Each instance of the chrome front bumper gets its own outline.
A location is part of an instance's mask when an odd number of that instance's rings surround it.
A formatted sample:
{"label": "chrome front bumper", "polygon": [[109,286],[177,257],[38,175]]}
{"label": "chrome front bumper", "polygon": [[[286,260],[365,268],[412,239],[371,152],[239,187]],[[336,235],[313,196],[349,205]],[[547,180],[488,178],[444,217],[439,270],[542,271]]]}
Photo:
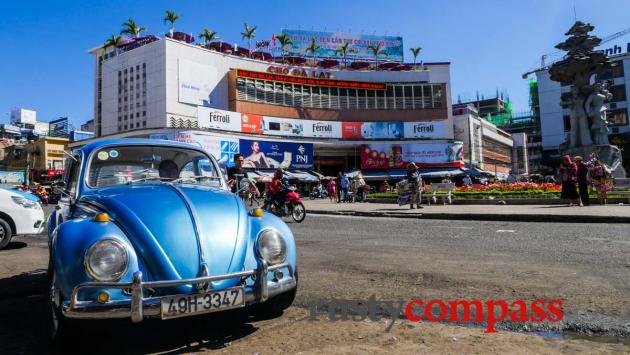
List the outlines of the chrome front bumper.
{"label": "chrome front bumper", "polygon": [[[264,302],[268,299],[277,295],[295,288],[297,284],[292,266],[286,263],[270,266],[264,261],[259,261],[257,268],[253,270],[221,275],[170,281],[158,281],[142,282],[142,273],[138,271],[134,272],[132,283],[97,282],[91,282],[78,285],[73,289],[70,300],[62,302],[61,307],[63,313],[67,318],[95,319],[131,318],[132,322],[140,322],[146,317],[161,317],[161,297],[144,297],[143,293],[144,289],[154,289],[188,285],[203,285],[215,281],[236,278],[244,280],[250,277],[254,279],[254,286],[245,286],[245,305]],[[116,300],[103,303],[92,301],[78,301],[79,290],[90,289],[126,289],[131,290],[131,300]],[[288,268],[289,275],[283,275],[281,279],[267,280],[268,273],[280,269]]]}

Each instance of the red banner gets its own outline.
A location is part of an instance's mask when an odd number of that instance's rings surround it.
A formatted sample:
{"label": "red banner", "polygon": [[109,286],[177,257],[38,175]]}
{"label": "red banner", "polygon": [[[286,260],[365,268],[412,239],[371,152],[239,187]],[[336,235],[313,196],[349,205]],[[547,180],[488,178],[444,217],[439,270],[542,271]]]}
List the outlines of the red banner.
{"label": "red banner", "polygon": [[237,77],[282,82],[305,85],[320,86],[346,88],[380,90],[385,90],[385,83],[380,83],[349,81],[345,80],[323,79],[309,78],[286,75],[261,72],[238,69],[236,71]]}
{"label": "red banner", "polygon": [[243,133],[256,134],[264,134],[262,123],[263,116],[259,115],[249,114],[241,114],[241,130]]}
{"label": "red banner", "polygon": [[342,138],[351,139],[362,139],[362,133],[361,131],[363,122],[342,122]]}

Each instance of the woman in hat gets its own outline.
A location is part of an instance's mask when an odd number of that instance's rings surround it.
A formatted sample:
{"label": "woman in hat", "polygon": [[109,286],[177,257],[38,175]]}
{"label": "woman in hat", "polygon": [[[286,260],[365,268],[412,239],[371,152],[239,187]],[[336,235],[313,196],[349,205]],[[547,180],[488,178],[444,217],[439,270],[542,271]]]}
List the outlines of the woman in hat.
{"label": "woman in hat", "polygon": [[407,166],[407,171],[406,178],[408,182],[410,191],[410,209],[414,209],[414,203],[416,203],[417,208],[424,208],[420,205],[421,197],[420,188],[422,184],[422,180],[415,163],[411,162]]}
{"label": "woman in hat", "polygon": [[562,162],[560,166],[560,173],[562,186],[561,193],[561,199],[569,200],[568,206],[573,206],[574,202],[579,199],[579,197],[576,186],[577,171],[577,167],[568,154],[562,157]]}

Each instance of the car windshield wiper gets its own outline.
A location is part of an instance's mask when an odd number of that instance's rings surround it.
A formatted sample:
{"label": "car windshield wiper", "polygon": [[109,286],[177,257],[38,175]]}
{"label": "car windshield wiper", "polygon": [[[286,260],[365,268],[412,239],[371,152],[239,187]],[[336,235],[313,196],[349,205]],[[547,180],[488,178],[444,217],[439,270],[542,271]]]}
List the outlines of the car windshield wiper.
{"label": "car windshield wiper", "polygon": [[169,181],[174,180],[169,178],[164,178],[156,176],[153,177],[147,177],[131,180],[127,181],[126,184],[129,184],[151,180]]}
{"label": "car windshield wiper", "polygon": [[186,177],[182,177],[171,181],[173,183],[180,183],[187,180],[194,180],[196,183],[197,179],[206,179],[214,181],[220,181],[221,179],[220,177],[214,176],[190,176]]}

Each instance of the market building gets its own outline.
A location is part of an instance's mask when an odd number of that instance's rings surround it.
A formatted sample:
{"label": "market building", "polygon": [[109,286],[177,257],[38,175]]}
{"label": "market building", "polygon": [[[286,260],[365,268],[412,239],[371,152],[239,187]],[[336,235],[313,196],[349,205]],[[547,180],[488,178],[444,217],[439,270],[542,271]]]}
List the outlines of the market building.
{"label": "market building", "polygon": [[[407,163],[413,161],[427,171],[447,170],[459,175],[463,167],[461,143],[454,139],[451,107],[450,66],[448,62],[414,64],[404,64],[402,38],[317,32],[323,48],[311,58],[297,52],[274,56],[261,50],[250,52],[225,43],[193,44],[190,36],[177,32],[171,37],[148,36],[126,41],[115,48],[99,46],[90,51],[95,57],[94,132],[96,137],[144,137],[174,139],[199,144],[228,165],[236,152],[253,157],[253,150],[262,149],[268,159],[248,162],[252,168],[260,170],[281,167],[298,170],[315,170],[326,175],[335,175],[342,170],[362,169],[367,177],[400,177]],[[331,56],[336,44],[344,41],[357,42],[357,53],[345,64]],[[373,56],[361,55],[361,44],[383,43],[387,61],[375,62]],[[299,31],[283,30],[294,39],[293,51],[301,47],[300,38],[310,38]],[[353,39],[358,37],[376,37],[359,40]]]}

